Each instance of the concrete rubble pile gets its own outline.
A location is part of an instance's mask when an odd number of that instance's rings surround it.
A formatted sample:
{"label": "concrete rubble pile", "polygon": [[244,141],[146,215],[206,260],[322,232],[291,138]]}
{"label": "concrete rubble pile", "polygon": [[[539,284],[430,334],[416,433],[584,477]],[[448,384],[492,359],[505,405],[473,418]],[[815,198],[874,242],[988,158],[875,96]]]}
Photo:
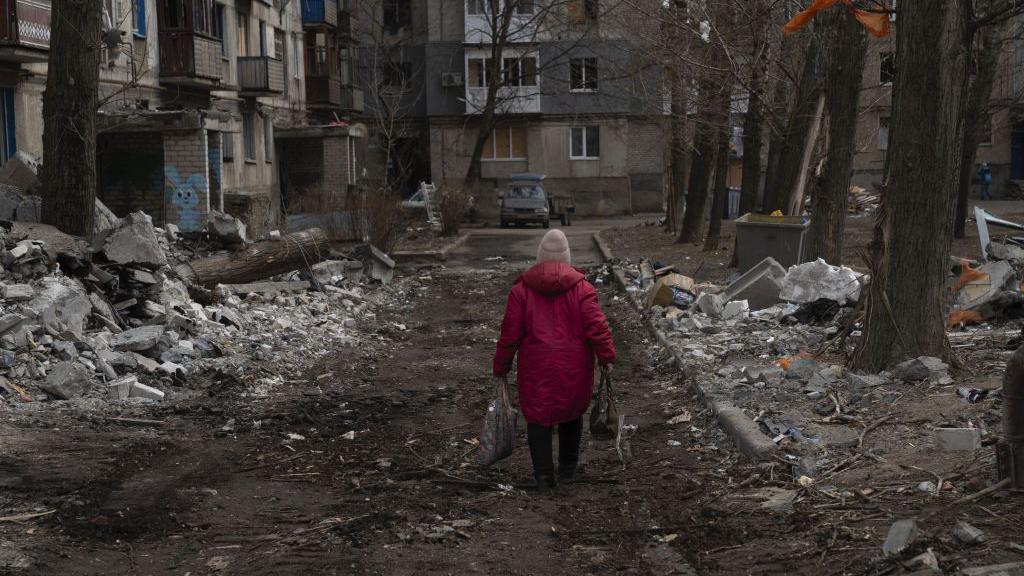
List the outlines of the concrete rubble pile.
{"label": "concrete rubble pile", "polygon": [[[848,425],[847,411],[869,414],[914,390],[914,397],[933,387],[953,387],[948,365],[936,358],[911,358],[888,372],[859,375],[842,366],[860,334],[855,311],[857,303],[867,291],[868,278],[850,268],[831,266],[820,260],[783,268],[770,257],[726,286],[707,285],[647,262],[625,268],[632,280],[626,287],[646,309],[652,321],[711,398],[738,406],[759,423],[764,433],[805,466],[808,477],[834,450],[856,448],[861,430]],[[934,424],[934,430],[923,430],[921,440],[941,450],[970,450],[981,443],[986,420],[954,417]],[[961,393],[963,404],[974,403]],[[997,391],[986,397],[997,399]]]}
{"label": "concrete rubble pile", "polygon": [[[356,324],[375,318],[373,309],[387,292],[370,288],[390,280],[387,256],[367,247],[377,281],[363,275],[364,262],[340,256],[263,282],[217,286],[211,290],[189,286],[175,275],[172,265],[197,257],[194,247],[200,241],[180,239],[175,227],[155,228],[150,217],[140,211],[119,219],[98,203],[96,231],[92,246],[41,224],[0,222],[0,405],[17,406],[36,401],[75,400],[83,403],[152,402],[188,392],[189,376],[212,370],[238,374],[258,371],[253,362],[273,362],[279,372],[301,368],[338,345],[356,344]],[[209,243],[245,244],[245,226],[230,217],[218,217],[211,227]],[[254,383],[253,393],[260,393],[276,382],[265,378]]]}

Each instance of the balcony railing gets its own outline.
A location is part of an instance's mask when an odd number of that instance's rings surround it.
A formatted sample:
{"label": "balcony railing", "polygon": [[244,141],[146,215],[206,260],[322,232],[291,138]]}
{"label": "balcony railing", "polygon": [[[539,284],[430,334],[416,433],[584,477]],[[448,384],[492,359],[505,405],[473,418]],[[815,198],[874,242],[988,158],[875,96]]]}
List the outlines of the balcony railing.
{"label": "balcony railing", "polygon": [[51,9],[49,0],[5,0],[0,2],[0,47],[27,48],[14,54],[0,54],[0,59],[29,62],[36,61],[46,61],[46,53],[50,46],[50,31]]}
{"label": "balcony railing", "polygon": [[306,97],[308,106],[319,107],[339,108],[342,102],[342,87],[340,79],[336,77],[318,76],[306,76]]}
{"label": "balcony railing", "polygon": [[338,8],[336,0],[302,0],[302,20],[303,24],[312,25],[317,25],[324,24],[334,26],[338,25]]}
{"label": "balcony railing", "polygon": [[[541,107],[539,86],[503,86],[498,89],[496,112],[503,114],[527,114],[540,113]],[[487,96],[487,87],[466,87],[466,114],[481,114],[486,106]]]}
{"label": "balcony railing", "polygon": [[162,30],[159,34],[159,48],[160,76],[162,81],[203,86],[211,86],[219,83],[223,76],[221,61],[221,41],[192,32],[176,30]]}
{"label": "balcony railing", "polygon": [[275,94],[282,93],[285,87],[284,68],[282,61],[278,59],[265,56],[255,57],[237,57],[239,92],[253,94]]}

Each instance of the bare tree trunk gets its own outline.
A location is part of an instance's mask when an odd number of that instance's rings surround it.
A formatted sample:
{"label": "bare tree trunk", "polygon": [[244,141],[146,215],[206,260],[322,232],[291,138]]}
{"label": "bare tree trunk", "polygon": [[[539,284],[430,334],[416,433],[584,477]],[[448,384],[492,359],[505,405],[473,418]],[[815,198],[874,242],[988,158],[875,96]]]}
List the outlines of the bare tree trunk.
{"label": "bare tree trunk", "polygon": [[719,135],[715,163],[715,173],[713,185],[713,198],[708,231],[704,246],[704,251],[713,251],[718,250],[721,236],[721,225],[727,194],[729,163],[729,134],[723,131]]}
{"label": "bare tree trunk", "polygon": [[[699,243],[703,237],[706,206],[717,143],[715,127],[703,124],[698,127],[691,160],[685,207],[680,228],[680,232],[677,242],[682,243]],[[708,121],[706,116],[704,122]]]}
{"label": "bare tree trunk", "polygon": [[772,179],[768,181],[771,189],[766,189],[764,212],[770,212],[777,210],[787,211],[790,198],[798,184],[805,158],[806,143],[816,119],[821,88],[818,66],[819,42],[816,32],[805,53],[796,95],[791,105],[786,126],[776,143],[780,148]]}
{"label": "bare tree trunk", "polygon": [[320,228],[314,228],[283,236],[279,241],[266,241],[253,244],[240,252],[215,255],[175,266],[175,273],[189,283],[213,288],[218,284],[227,284],[251,282],[311,266],[328,258],[330,254],[329,238]]}
{"label": "bare tree trunk", "polygon": [[757,197],[761,182],[761,160],[763,136],[763,117],[761,92],[764,88],[764,72],[762,63],[756,63],[753,67],[749,92],[748,108],[744,118],[742,176],[740,207],[740,215],[756,211]]}
{"label": "bare tree trunk", "polygon": [[764,105],[763,93],[766,88],[766,69],[768,62],[767,46],[760,39],[764,37],[771,20],[768,8],[763,2],[759,1],[754,4],[755,15],[753,28],[754,36],[751,49],[750,78],[748,88],[748,100],[743,129],[743,151],[741,193],[739,211],[740,215],[755,212],[761,182]]}
{"label": "bare tree trunk", "polygon": [[687,93],[686,84],[678,70],[673,70],[671,74],[673,78],[673,91],[671,105],[671,127],[672,131],[671,148],[671,183],[668,216],[665,221],[668,231],[674,233],[678,231],[680,223],[682,207],[682,200],[686,192],[687,162],[687,124],[686,101]]}
{"label": "bare tree trunk", "polygon": [[867,37],[860,23],[845,10],[834,10],[820,15],[818,20],[822,25],[825,86],[824,90],[826,110],[829,117],[828,146],[823,170],[812,191],[812,216],[808,239],[807,256],[809,260],[821,258],[834,265],[841,265],[843,252],[843,238],[848,206],[849,185],[855,148],[855,136],[859,107],[859,99],[867,46]]}
{"label": "bare tree trunk", "polygon": [[98,104],[98,79],[100,59],[101,18],[102,8],[100,0],[61,0],[52,4],[49,66],[43,102],[43,179],[45,186],[42,202],[42,221],[70,234],[89,237],[92,233],[97,180],[96,165],[96,115]]}
{"label": "bare tree trunk", "polygon": [[819,94],[813,115],[805,138],[803,154],[800,161],[794,185],[786,204],[786,214],[797,215],[802,213],[805,200],[805,194],[816,149],[820,150],[819,138],[821,134],[821,129],[824,119],[825,101],[824,94]]}
{"label": "bare tree trunk", "polygon": [[954,237],[965,238],[967,214],[978,144],[982,133],[983,124],[988,121],[987,109],[997,70],[1004,25],[993,25],[979,30],[981,44],[977,59],[977,72],[971,83],[964,114],[965,127],[961,153],[961,157],[954,228]]}
{"label": "bare tree trunk", "polygon": [[890,146],[891,161],[888,188],[883,192],[881,216],[885,232],[876,244],[876,254],[881,260],[872,262],[873,274],[867,299],[864,335],[853,358],[855,368],[877,370],[908,357],[925,355],[949,358],[949,348],[944,329],[943,308],[953,223],[953,202],[958,184],[964,123],[962,115],[967,91],[966,63],[968,34],[966,30],[972,3],[935,0],[900,3],[900,23],[896,28],[898,61],[892,122],[899,137]]}

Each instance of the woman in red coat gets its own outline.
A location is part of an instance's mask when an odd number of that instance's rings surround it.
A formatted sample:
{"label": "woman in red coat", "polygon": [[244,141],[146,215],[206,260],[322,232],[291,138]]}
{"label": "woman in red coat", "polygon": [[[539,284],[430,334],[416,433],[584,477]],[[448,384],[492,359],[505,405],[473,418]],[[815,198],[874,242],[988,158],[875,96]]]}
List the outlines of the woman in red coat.
{"label": "woman in red coat", "polygon": [[576,474],[582,430],[582,415],[586,412],[593,393],[595,356],[603,369],[610,368],[617,357],[606,318],[599,305],[595,288],[584,279],[583,273],[571,266],[568,240],[560,230],[551,230],[544,237],[538,249],[537,263],[517,279],[510,293],[493,364],[494,376],[503,377],[511,370],[513,358],[518,354],[518,377],[519,403],[527,423],[528,440],[537,484],[543,488],[554,487],[555,479],[552,452],[552,427],[558,424],[559,446],[559,480],[572,481]]}

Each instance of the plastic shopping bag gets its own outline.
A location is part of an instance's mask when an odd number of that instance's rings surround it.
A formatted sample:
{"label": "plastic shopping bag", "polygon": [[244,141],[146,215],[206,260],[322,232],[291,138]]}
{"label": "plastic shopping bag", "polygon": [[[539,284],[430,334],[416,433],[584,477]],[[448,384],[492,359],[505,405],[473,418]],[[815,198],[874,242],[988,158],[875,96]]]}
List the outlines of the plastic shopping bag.
{"label": "plastic shopping bag", "polygon": [[597,389],[590,415],[590,421],[589,425],[592,438],[603,440],[612,440],[617,437],[620,423],[617,409],[611,395],[611,381],[609,371],[602,366],[600,383]]}
{"label": "plastic shopping bag", "polygon": [[496,389],[495,397],[488,405],[479,439],[480,444],[479,463],[485,466],[489,466],[511,455],[513,451],[516,436],[517,412],[509,400],[508,385],[507,378],[501,378]]}

